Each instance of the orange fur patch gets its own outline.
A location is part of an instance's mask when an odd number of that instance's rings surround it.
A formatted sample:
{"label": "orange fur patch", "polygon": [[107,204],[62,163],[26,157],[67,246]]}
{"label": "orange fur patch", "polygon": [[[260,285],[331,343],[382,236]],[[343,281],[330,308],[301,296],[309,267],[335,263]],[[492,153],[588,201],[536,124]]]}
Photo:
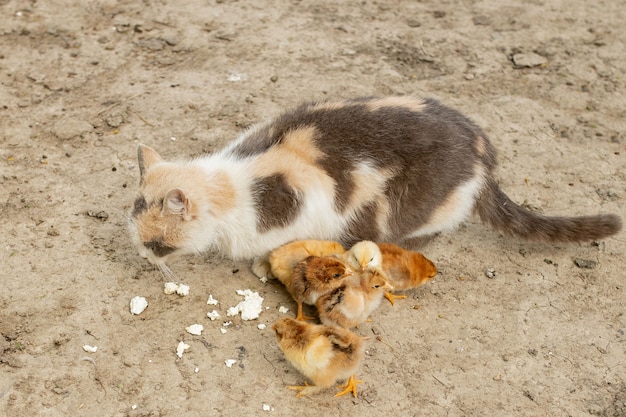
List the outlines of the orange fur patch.
{"label": "orange fur patch", "polygon": [[319,103],[314,105],[309,109],[312,111],[330,111],[342,109],[346,107],[349,104],[344,101],[336,101],[334,102],[327,102]]}
{"label": "orange fur patch", "polygon": [[426,105],[425,105],[424,101],[418,98],[409,96],[396,96],[394,97],[388,97],[376,99],[370,101],[365,103],[367,107],[370,111],[375,111],[385,107],[402,108],[415,112],[422,112]]}
{"label": "orange fur patch", "polygon": [[486,154],[487,150],[487,143],[485,138],[481,136],[478,136],[472,144],[473,147],[479,156],[483,156]]}
{"label": "orange fur patch", "polygon": [[283,174],[288,184],[299,190],[309,189],[312,182],[319,182],[326,188],[325,192],[330,195],[334,195],[334,181],[317,164],[317,160],[325,154],[314,144],[314,138],[318,131],[312,125],[295,129],[285,134],[284,140],[281,144],[270,149],[258,157],[254,169],[253,175],[260,177],[267,177],[277,173]]}

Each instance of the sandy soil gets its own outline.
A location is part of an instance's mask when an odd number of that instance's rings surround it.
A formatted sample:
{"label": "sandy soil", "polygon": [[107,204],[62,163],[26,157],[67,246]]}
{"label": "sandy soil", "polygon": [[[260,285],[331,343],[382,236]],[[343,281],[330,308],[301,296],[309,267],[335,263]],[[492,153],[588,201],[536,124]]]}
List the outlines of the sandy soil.
{"label": "sandy soil", "polygon": [[[454,233],[436,238],[422,251],[440,267],[440,276],[393,307],[384,304],[358,332],[372,338],[359,376],[364,380],[358,397],[332,398],[332,392],[299,400],[283,386],[304,380],[282,357],[269,326],[281,316],[279,306],[296,307],[277,283],[262,284],[250,271],[249,264],[210,256],[182,259],[171,266],[179,280],[191,286],[189,297],[163,294],[164,277],[136,254],[126,232],[126,216],[137,190],[136,146],[143,141],[170,158],[212,152],[249,126],[304,100],[361,95],[414,93],[433,96],[462,110],[485,128],[500,151],[498,175],[506,192],[517,201],[551,214],[588,214],[612,212],[624,215],[626,188],[625,34],[626,4],[623,0],[591,2],[585,0],[467,1],[325,1],[301,0],[229,1],[36,1],[0,0],[0,283],[0,414],[8,416],[166,416],[317,415],[522,416],[626,416],[625,235],[580,245],[547,245],[520,242],[497,234],[474,219]],[[226,309],[242,300],[234,291],[248,288],[261,293],[266,309],[255,322],[226,317]],[[139,317],[129,314],[129,300],[138,294],[147,298],[150,306]],[[206,326],[201,337],[188,334],[184,329],[195,322]],[[179,360],[174,350],[181,339],[191,346]],[[223,317],[211,322],[205,314],[215,308]],[[220,302],[216,307],[205,304],[210,293]],[[97,353],[84,352],[83,345],[98,346]],[[226,358],[238,361],[229,369]]]}

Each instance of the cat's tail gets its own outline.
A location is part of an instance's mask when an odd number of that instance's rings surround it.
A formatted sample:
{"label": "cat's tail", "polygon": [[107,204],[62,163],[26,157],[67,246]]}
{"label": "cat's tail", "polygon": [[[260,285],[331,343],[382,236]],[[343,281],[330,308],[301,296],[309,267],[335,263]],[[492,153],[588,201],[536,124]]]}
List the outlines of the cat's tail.
{"label": "cat's tail", "polygon": [[494,179],[487,179],[487,183],[476,203],[476,209],[482,221],[489,224],[497,230],[529,240],[539,240],[551,242],[572,242],[598,240],[618,233],[622,227],[622,221],[619,216],[612,214],[603,214],[592,216],[566,217],[550,217],[534,213],[520,206],[514,202],[504,193]]}

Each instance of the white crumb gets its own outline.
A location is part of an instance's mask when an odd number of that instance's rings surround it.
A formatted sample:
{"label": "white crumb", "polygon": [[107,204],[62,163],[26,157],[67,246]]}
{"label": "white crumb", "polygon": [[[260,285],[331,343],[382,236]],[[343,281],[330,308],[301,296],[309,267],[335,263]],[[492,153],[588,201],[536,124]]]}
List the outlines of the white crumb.
{"label": "white crumb", "polygon": [[232,325],[232,321],[226,321],[228,322],[224,322],[223,325],[224,327],[228,327],[228,326]]}
{"label": "white crumb", "polygon": [[164,293],[170,295],[168,294],[173,294],[175,293],[181,296],[185,296],[189,295],[189,291],[190,287],[189,286],[182,283],[174,282],[166,282],[164,285]]}
{"label": "white crumb", "polygon": [[201,334],[204,329],[203,325],[199,324],[195,324],[188,326],[185,330],[189,333],[193,335],[201,335]]}
{"label": "white crumb", "polygon": [[220,332],[223,334],[226,334],[227,332],[228,331],[224,328],[220,328]]}
{"label": "white crumb", "polygon": [[271,411],[271,406],[267,404],[263,404],[262,408],[264,412],[265,411]]}
{"label": "white crumb", "polygon": [[137,409],[137,405],[135,404],[134,403],[131,407],[132,410],[136,410]]}
{"label": "white crumb", "polygon": [[283,314],[286,314],[289,310],[288,308],[284,306],[280,306],[278,311]]}
{"label": "white crumb", "polygon": [[247,289],[245,290],[238,290],[236,291],[238,295],[244,296],[244,301],[240,302],[237,306],[229,308],[227,312],[227,316],[234,316],[241,312],[241,318],[246,321],[249,320],[257,319],[262,311],[262,303],[264,299],[256,292]]}
{"label": "white crumb", "polygon": [[207,301],[207,305],[218,305],[218,300],[214,299],[212,295],[211,293]]}
{"label": "white crumb", "polygon": [[263,330],[266,329],[266,324],[262,323],[257,326],[257,327],[259,330]]}
{"label": "white crumb", "polygon": [[187,285],[180,283],[176,292],[176,293],[181,296],[188,296],[189,294],[190,287]]}
{"label": "white crumb", "polygon": [[176,282],[167,282],[164,284],[164,288],[163,292],[168,295],[170,294],[174,294],[178,290],[179,284]]}
{"label": "white crumb", "polygon": [[268,282],[268,278],[265,276],[261,277],[259,279],[262,283],[266,283]]}
{"label": "white crumb", "polygon": [[211,311],[213,312],[208,312],[207,315],[207,317],[211,319],[213,321],[220,317],[220,314],[215,310]]}
{"label": "white crumb", "polygon": [[87,352],[95,353],[97,350],[98,349],[97,346],[83,345],[83,350]]}
{"label": "white crumb", "polygon": [[199,367],[195,367],[194,372],[194,373],[198,373],[199,371]]}
{"label": "white crumb", "polygon": [[225,365],[229,368],[231,368],[237,361],[233,359],[228,359],[226,360],[225,361]]}
{"label": "white crumb", "polygon": [[141,313],[145,310],[148,305],[148,304],[147,300],[143,297],[139,296],[136,296],[130,300],[130,310],[131,314],[137,315]]}
{"label": "white crumb", "polygon": [[177,346],[176,353],[179,358],[182,358],[183,352],[185,352],[190,346],[182,341],[181,340]]}

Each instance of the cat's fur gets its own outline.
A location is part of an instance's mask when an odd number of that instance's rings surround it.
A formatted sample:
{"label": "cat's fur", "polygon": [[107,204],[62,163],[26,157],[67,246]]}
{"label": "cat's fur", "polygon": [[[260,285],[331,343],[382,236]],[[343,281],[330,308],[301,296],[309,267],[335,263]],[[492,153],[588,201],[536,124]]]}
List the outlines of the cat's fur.
{"label": "cat's fur", "polygon": [[524,238],[555,242],[593,240],[613,235],[622,228],[619,216],[606,214],[578,217],[547,217],[532,212],[516,204],[501,191],[492,173],[496,164],[495,150],[483,131],[465,116],[435,100],[412,97],[382,97],[308,103],[250,129],[221,151],[199,158],[174,162],[165,161],[153,149],[140,145],[138,152],[140,175],[140,192],[131,214],[130,229],[141,254],[160,266],[172,255],[214,251],[233,258],[250,258],[262,255],[289,241],[304,239],[337,240],[347,247],[360,240],[401,242],[453,229],[475,210],[483,221],[504,232]]}

